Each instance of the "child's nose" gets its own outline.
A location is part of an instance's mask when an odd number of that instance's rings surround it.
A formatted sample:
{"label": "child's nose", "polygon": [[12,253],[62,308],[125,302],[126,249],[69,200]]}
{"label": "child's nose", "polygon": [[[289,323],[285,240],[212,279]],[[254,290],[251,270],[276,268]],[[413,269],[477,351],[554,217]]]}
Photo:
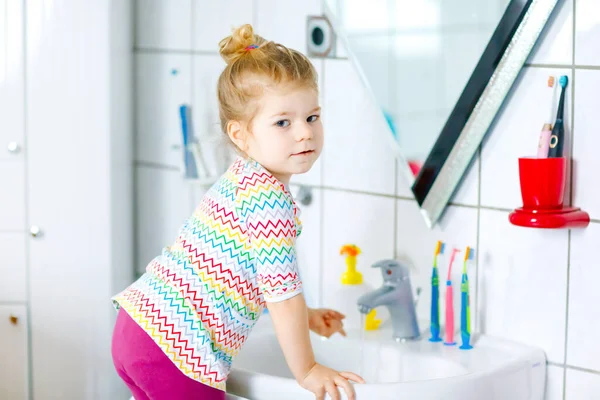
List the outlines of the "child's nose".
{"label": "child's nose", "polygon": [[303,124],[298,130],[297,136],[298,140],[308,140],[313,138],[313,134],[312,127],[307,123],[308,124]]}

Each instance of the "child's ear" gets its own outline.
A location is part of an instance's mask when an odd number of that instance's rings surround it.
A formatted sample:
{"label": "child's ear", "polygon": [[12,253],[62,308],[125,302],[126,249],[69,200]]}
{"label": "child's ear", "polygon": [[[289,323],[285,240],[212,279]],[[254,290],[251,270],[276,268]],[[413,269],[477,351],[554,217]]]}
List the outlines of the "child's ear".
{"label": "child's ear", "polygon": [[247,147],[246,138],[246,133],[242,124],[238,121],[231,120],[227,124],[227,133],[230,139],[240,150],[245,152]]}

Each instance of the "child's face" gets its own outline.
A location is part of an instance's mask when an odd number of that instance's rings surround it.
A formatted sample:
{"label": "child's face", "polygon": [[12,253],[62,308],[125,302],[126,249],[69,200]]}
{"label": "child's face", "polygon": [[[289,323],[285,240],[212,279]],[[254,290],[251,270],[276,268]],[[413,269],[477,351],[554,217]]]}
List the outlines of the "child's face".
{"label": "child's face", "polygon": [[320,110],[317,91],[309,88],[296,88],[285,90],[278,90],[270,89],[265,91],[260,100],[259,109],[252,122],[252,131],[246,134],[245,152],[252,158],[268,169],[271,173],[285,184],[289,183],[291,175],[305,173],[310,169],[321,153],[323,142],[323,129],[320,117]]}

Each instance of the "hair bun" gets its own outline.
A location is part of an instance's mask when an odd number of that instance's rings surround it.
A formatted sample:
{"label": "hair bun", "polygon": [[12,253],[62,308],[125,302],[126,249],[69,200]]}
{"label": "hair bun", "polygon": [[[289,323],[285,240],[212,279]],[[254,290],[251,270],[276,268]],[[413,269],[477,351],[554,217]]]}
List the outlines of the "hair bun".
{"label": "hair bun", "polygon": [[251,45],[259,45],[264,43],[264,39],[254,33],[253,27],[249,24],[245,24],[233,30],[232,35],[223,39],[219,42],[220,54],[227,64],[231,64],[244,55],[247,51],[247,47]]}

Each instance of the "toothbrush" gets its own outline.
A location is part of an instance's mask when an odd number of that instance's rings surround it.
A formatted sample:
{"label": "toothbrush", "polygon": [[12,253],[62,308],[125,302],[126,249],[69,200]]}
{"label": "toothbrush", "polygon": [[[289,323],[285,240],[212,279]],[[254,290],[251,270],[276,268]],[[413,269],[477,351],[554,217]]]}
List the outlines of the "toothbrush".
{"label": "toothbrush", "polygon": [[191,134],[191,118],[190,107],[184,104],[179,107],[180,120],[181,118],[182,138],[183,164],[182,166],[184,178],[197,178],[197,172],[194,166],[194,160],[190,156],[190,152],[189,141]]}
{"label": "toothbrush", "polygon": [[453,290],[451,278],[452,265],[454,261],[457,252],[460,252],[460,250],[455,248],[452,251],[449,264],[447,281],[446,296],[446,322],[445,326],[446,332],[446,339],[444,344],[449,346],[456,345],[456,342],[454,342],[454,325],[453,294]]}
{"label": "toothbrush", "polygon": [[443,254],[445,246],[444,242],[438,241],[436,247],[434,256],[432,276],[431,280],[432,288],[431,313],[431,325],[430,327],[431,337],[428,341],[435,342],[443,341],[442,340],[439,335],[440,334],[439,315],[439,277],[437,263],[438,255]]}
{"label": "toothbrush", "polygon": [[467,265],[469,261],[474,259],[474,250],[467,246],[464,260],[461,283],[461,334],[462,344],[459,348],[464,350],[471,349],[470,340],[470,304],[469,285],[467,271]]}
{"label": "toothbrush", "polygon": [[559,83],[562,88],[558,108],[556,120],[551,134],[549,146],[548,157],[554,158],[563,156],[564,136],[564,109],[565,89],[568,83],[568,77],[564,75],[559,78]]}
{"label": "toothbrush", "polygon": [[[552,123],[544,123],[540,136],[539,140],[537,156],[539,158],[548,158],[548,153],[549,147],[552,128]],[[552,96],[550,96],[551,101],[550,112],[550,116],[548,121],[551,121],[553,117],[553,112],[556,94],[555,77],[550,75],[547,82],[547,87],[552,88]]]}

